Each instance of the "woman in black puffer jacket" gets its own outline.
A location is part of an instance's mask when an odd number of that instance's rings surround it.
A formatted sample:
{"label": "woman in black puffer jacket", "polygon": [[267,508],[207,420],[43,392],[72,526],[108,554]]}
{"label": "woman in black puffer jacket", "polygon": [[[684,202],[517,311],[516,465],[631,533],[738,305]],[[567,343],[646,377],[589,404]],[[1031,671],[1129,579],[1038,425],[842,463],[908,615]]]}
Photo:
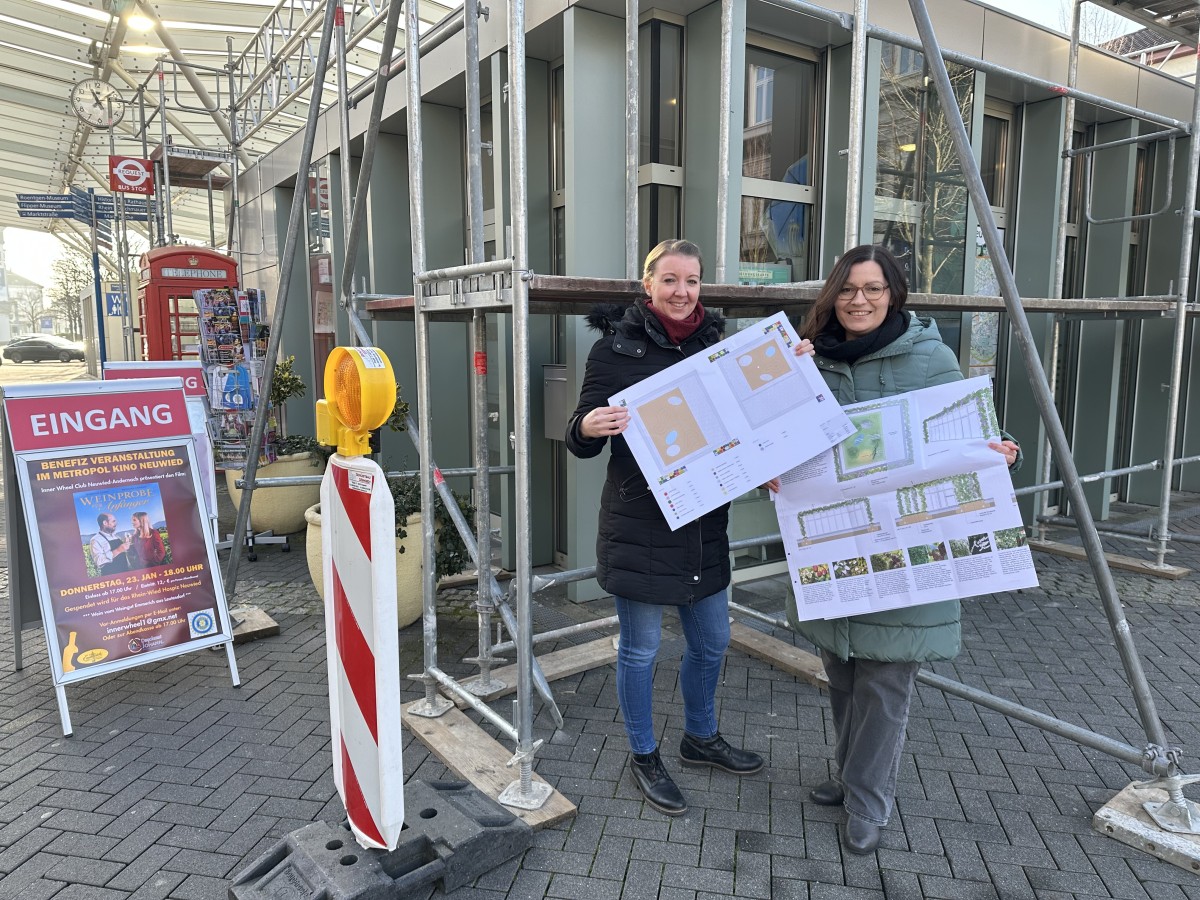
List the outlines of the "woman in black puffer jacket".
{"label": "woman in black puffer jacket", "polygon": [[659,757],[651,710],[654,663],[660,641],[663,606],[677,607],[687,644],[680,671],[685,730],[679,753],[684,766],[710,766],[737,774],[756,773],[764,763],[759,755],[732,747],[718,733],[714,697],[729,636],[727,588],[730,582],[727,529],[728,504],[671,532],[623,436],[630,419],[625,408],[609,405],[608,398],[721,340],[724,318],[704,310],[698,299],[703,265],[698,247],[686,240],[659,243],[645,259],[643,283],[648,297],[623,310],[612,306],[597,309],[588,322],[603,333],[590,352],[579,402],[566,430],[567,447],[579,458],[599,456],[610,437],[613,444],[601,500],[597,552],[597,578],[602,588],[613,594],[620,625],[617,671],[618,696],[632,753],[631,767],[636,783],[650,805],[669,815],[681,815],[688,807]]}

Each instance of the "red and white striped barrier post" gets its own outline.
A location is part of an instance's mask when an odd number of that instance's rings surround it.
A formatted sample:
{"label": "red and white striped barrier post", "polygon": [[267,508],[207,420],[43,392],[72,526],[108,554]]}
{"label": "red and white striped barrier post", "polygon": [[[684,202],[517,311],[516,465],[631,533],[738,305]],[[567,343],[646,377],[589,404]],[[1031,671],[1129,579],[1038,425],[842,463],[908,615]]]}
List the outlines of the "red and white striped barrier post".
{"label": "red and white striped barrier post", "polygon": [[366,848],[395,849],[403,826],[404,812],[398,629],[396,605],[394,504],[382,469],[369,458],[332,456],[321,486],[323,561],[331,724],[335,781],[357,841]]}

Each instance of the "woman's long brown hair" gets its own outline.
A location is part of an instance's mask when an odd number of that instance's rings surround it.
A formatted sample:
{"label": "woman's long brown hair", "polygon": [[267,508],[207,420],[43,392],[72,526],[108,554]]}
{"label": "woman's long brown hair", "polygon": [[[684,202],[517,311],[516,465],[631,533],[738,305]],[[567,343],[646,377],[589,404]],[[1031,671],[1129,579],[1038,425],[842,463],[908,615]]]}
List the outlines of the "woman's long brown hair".
{"label": "woman's long brown hair", "polygon": [[901,267],[890,251],[879,245],[866,244],[847,250],[836,262],[806,318],[800,337],[813,340],[824,331],[835,314],[835,305],[838,293],[848,280],[852,268],[859,263],[873,261],[879,264],[889,291],[889,310],[898,310],[903,308],[908,296],[908,286]]}

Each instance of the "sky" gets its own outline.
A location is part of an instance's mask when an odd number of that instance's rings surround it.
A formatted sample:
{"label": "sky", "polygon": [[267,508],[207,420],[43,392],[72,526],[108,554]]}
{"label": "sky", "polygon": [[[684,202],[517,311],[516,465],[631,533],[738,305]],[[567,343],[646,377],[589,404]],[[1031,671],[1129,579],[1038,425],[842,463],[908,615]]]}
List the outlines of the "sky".
{"label": "sky", "polygon": [[52,263],[62,253],[62,246],[57,239],[44,232],[7,226],[3,231],[4,251],[5,261],[7,269],[45,287],[50,284]]}

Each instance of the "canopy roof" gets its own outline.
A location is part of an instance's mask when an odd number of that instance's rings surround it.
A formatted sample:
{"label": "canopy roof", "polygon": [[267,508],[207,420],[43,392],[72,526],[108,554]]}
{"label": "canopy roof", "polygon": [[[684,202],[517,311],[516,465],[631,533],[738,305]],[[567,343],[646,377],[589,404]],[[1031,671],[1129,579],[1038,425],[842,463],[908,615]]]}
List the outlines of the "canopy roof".
{"label": "canopy roof", "polygon": [[[0,120],[6,125],[0,139],[0,224],[47,230],[77,244],[84,230],[79,223],[62,219],[19,217],[16,194],[62,194],[72,186],[108,193],[108,155],[151,156],[164,139],[157,72],[161,67],[166,126],[171,146],[232,154],[232,134],[238,134],[243,168],[304,126],[326,0],[35,0],[0,0]],[[387,0],[345,0],[348,88],[372,77],[378,66]],[[92,128],[78,119],[69,100],[73,85],[95,77],[119,90],[123,118],[112,130]],[[208,243],[210,232],[208,189],[172,187],[173,230],[182,240]],[[454,0],[419,0],[421,22],[428,27],[462,5]],[[337,81],[332,55],[321,102],[324,107],[336,101]],[[224,243],[224,202],[214,196],[217,243]],[[230,166],[208,164],[218,185],[230,175]]]}

